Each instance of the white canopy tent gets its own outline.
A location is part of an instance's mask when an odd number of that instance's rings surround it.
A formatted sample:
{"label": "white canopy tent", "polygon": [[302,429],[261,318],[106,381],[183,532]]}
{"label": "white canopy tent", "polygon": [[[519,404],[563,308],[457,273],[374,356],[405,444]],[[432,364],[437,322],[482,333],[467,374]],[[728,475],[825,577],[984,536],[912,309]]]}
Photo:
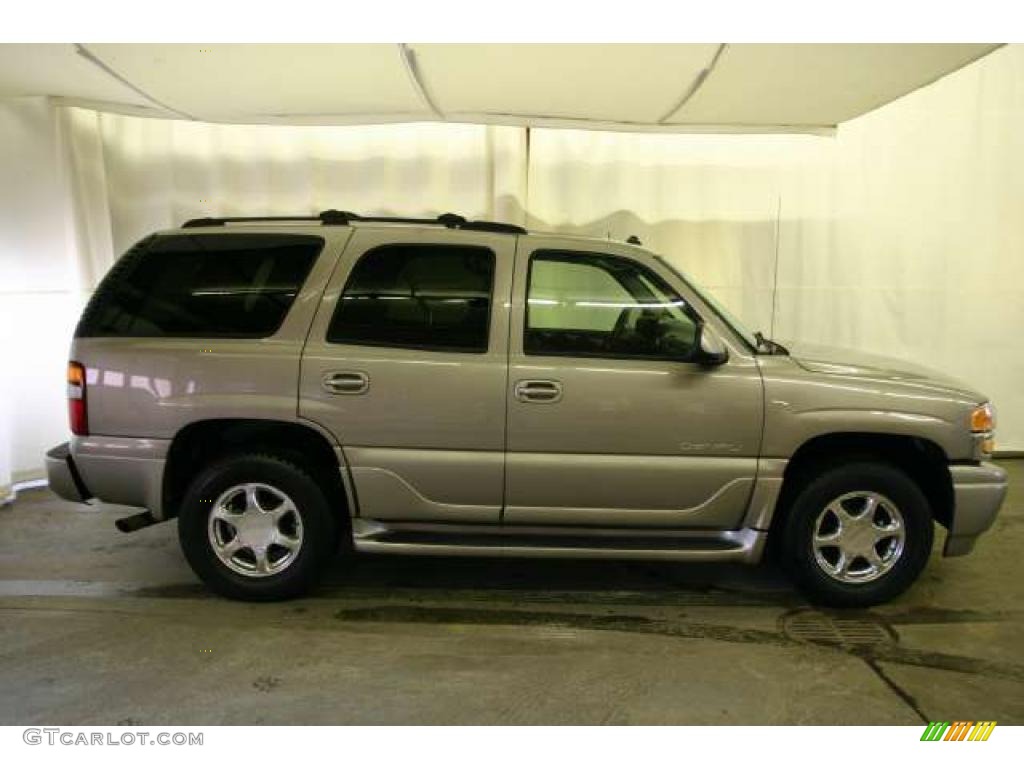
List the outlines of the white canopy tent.
{"label": "white canopy tent", "polygon": [[0,380],[0,483],[38,477],[43,449],[66,438],[62,375],[70,331],[82,300],[119,252],[147,232],[199,215],[314,212],[331,206],[370,213],[434,214],[447,210],[552,229],[623,238],[634,233],[711,289],[748,323],[773,335],[903,356],[958,376],[991,395],[1000,412],[999,448],[1024,450],[1024,351],[1015,331],[1024,321],[1019,288],[1024,221],[1017,213],[1024,197],[1024,46],[958,45],[746,45],[561,46],[425,45],[200,46],[88,45],[0,45],[0,341],[15,373]]}
{"label": "white canopy tent", "polygon": [[823,132],[936,80],[992,51],[997,46],[981,44],[865,44],[861,45],[705,44],[616,45],[350,44],[290,45],[57,44],[0,46],[0,97],[36,95],[59,96],[60,103],[123,113],[224,123],[339,124],[433,121],[632,130],[730,132]]}

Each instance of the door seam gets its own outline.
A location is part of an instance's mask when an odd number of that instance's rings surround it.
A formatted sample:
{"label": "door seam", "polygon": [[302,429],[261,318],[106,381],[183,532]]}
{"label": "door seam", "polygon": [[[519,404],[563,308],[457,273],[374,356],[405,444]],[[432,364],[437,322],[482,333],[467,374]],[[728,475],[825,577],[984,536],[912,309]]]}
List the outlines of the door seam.
{"label": "door seam", "polygon": [[505,356],[505,384],[503,393],[504,405],[504,417],[502,447],[502,484],[501,501],[499,510],[498,525],[504,525],[507,498],[508,482],[508,434],[509,430],[510,398],[509,392],[511,373],[510,369],[511,361],[511,340],[513,332],[513,308],[516,286],[516,277],[521,236],[516,235],[511,268],[510,288],[507,304],[506,314],[508,321]]}

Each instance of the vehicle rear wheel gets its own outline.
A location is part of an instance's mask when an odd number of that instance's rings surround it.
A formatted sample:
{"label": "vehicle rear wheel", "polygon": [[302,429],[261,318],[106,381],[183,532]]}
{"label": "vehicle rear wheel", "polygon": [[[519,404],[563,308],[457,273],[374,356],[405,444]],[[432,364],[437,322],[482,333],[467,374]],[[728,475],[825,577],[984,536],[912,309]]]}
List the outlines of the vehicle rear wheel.
{"label": "vehicle rear wheel", "polygon": [[928,502],[916,483],[896,467],[880,463],[859,461],[826,469],[807,482],[797,494],[788,513],[782,533],[783,564],[812,601],[834,607],[866,607],[887,601],[903,592],[916,580],[930,556],[933,539],[933,520]]}
{"label": "vehicle rear wheel", "polygon": [[180,508],[178,524],[179,538],[185,556],[195,573],[214,591],[234,599],[260,601],[288,599],[306,592],[315,584],[337,549],[338,524],[323,490],[312,477],[291,462],[274,456],[253,454],[230,457],[201,472],[189,486]]}

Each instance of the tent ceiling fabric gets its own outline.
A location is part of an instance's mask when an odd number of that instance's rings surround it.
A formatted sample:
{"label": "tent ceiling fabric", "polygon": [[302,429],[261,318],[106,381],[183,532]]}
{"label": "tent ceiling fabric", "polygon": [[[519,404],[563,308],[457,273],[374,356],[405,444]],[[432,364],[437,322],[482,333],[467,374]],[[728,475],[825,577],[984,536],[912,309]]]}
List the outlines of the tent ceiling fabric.
{"label": "tent ceiling fabric", "polygon": [[611,44],[280,44],[17,44],[0,46],[0,96],[55,96],[67,103],[127,113],[233,123],[337,124],[438,120],[629,130],[694,131],[824,131],[948,74],[999,46],[984,44],[734,44],[615,45]]}
{"label": "tent ceiling fabric", "polygon": [[256,118],[286,119],[291,116],[398,115],[420,116],[425,109],[405,70],[395,46],[366,44],[335,45],[251,44],[195,46],[166,44],[152,45],[88,44],[87,49],[132,83],[182,112],[209,121],[246,122]]}
{"label": "tent ceiling fabric", "polygon": [[[488,114],[521,115],[631,123],[656,123],[713,57],[719,45],[480,45],[453,45],[435,44],[414,46],[426,85],[443,113],[451,116]],[[466,77],[473,72],[487,74],[483,76]]]}
{"label": "tent ceiling fabric", "polygon": [[153,107],[150,102],[77,53],[74,46],[53,44],[0,44],[0,97],[37,96],[64,96],[87,102],[107,103],[144,108]]}
{"label": "tent ceiling fabric", "polygon": [[835,125],[870,111],[969,63],[990,50],[990,46],[959,44],[928,44],[786,45],[729,45],[706,83],[671,121],[675,123],[776,124],[807,125]]}

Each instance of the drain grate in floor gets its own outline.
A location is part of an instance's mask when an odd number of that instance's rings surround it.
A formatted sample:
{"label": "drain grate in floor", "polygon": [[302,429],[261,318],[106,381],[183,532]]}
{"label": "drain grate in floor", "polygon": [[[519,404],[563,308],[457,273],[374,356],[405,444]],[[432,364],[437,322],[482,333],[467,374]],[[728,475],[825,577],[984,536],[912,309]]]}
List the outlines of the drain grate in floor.
{"label": "drain grate in floor", "polygon": [[781,628],[786,637],[804,643],[854,650],[871,650],[892,646],[897,640],[896,632],[880,618],[871,616],[850,616],[832,615],[814,610],[803,609],[784,615],[781,620]]}

